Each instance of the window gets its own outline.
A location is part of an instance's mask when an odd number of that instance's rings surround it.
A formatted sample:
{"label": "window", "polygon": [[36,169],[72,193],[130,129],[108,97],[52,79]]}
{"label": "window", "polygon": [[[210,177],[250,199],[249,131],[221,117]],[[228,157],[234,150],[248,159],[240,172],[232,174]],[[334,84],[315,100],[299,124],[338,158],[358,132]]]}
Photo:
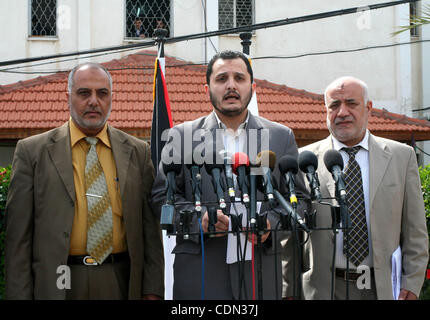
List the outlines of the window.
{"label": "window", "polygon": [[126,6],[125,23],[126,31],[125,33],[127,38],[147,38],[152,39],[155,28],[162,28],[167,29],[169,37],[170,25],[170,0],[126,0]]}
{"label": "window", "polygon": [[[414,2],[409,4],[410,8],[410,19],[415,19],[417,16],[417,3]],[[410,36],[413,37],[417,37],[419,36],[418,29],[419,28],[415,27],[411,29],[410,30]],[[412,26],[412,23],[411,24]]]}
{"label": "window", "polygon": [[237,27],[247,26],[253,24],[253,12],[254,0],[219,0],[219,30]]}
{"label": "window", "polygon": [[29,33],[32,36],[57,36],[56,23],[56,0],[30,0],[31,3],[30,8],[30,13],[31,21]]}

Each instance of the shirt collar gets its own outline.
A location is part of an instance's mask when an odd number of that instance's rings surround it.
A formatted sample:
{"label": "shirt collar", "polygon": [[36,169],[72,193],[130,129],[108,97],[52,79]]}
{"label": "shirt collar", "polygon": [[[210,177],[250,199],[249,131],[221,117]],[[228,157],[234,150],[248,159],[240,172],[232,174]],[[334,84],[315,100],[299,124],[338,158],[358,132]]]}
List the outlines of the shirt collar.
{"label": "shirt collar", "polygon": [[[338,140],[332,135],[331,137],[332,137],[333,146],[335,150],[339,151],[343,148],[350,148]],[[367,128],[366,131],[366,132],[364,137],[361,142],[355,145],[356,146],[360,146],[367,151],[368,151],[368,146],[369,132]]]}
{"label": "shirt collar", "polygon": [[[71,147],[73,148],[75,144],[86,137],[87,137],[74,123],[71,117],[70,116],[69,123],[71,142]],[[96,137],[101,141],[108,147],[111,148],[111,146],[109,138],[107,132],[107,123],[106,123],[103,128],[95,137]]]}
{"label": "shirt collar", "polygon": [[[215,111],[212,112],[214,113],[218,126],[216,126],[220,129],[228,129],[225,124],[221,121]],[[239,125],[238,130],[242,129],[246,129],[247,125],[248,125],[249,117],[249,110],[247,113],[247,116],[244,122]]]}

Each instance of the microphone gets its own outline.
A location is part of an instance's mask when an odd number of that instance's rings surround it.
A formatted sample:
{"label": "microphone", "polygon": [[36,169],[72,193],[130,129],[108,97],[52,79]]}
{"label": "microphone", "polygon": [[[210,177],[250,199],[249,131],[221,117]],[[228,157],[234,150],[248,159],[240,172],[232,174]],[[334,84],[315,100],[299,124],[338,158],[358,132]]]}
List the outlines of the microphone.
{"label": "microphone", "polygon": [[334,149],[329,149],[324,155],[324,162],[327,168],[331,173],[334,180],[335,181],[336,191],[342,201],[346,201],[346,195],[345,184],[343,178],[342,172],[343,168],[343,159],[341,155],[338,151]]}
{"label": "microphone", "polygon": [[162,166],[163,166],[163,170],[166,176],[166,188],[167,192],[166,201],[167,204],[174,204],[174,195],[176,192],[176,175],[180,173],[182,166],[181,164],[176,164],[172,162],[173,163],[167,164],[163,163]]}
{"label": "microphone", "polygon": [[209,163],[205,162],[205,168],[208,173],[212,175],[212,183],[216,194],[220,209],[224,211],[226,207],[224,196],[224,189],[221,177],[221,173],[223,169],[223,159],[221,159],[217,153],[210,154],[208,159],[214,160],[213,163]]}
{"label": "microphone", "polygon": [[231,155],[228,151],[224,150],[222,150],[218,153],[223,157],[224,161],[224,170],[226,178],[227,188],[228,192],[231,202],[234,202],[235,200],[234,180],[232,167],[231,160]]}
{"label": "microphone", "polygon": [[201,206],[201,178],[200,167],[203,165],[199,165],[195,163],[195,162],[191,155],[187,160],[186,162],[186,166],[190,171],[192,181],[192,190],[194,198],[195,208],[195,210],[198,214],[198,216],[201,212],[202,207]]}
{"label": "microphone", "polygon": [[286,200],[279,191],[275,190],[274,189],[274,194],[276,198],[279,203],[287,212],[289,216],[293,217],[296,223],[300,225],[305,232],[309,233],[310,231],[303,220],[299,215],[297,215],[296,211]]}
{"label": "microphone", "polygon": [[285,155],[280,158],[278,166],[281,173],[284,177],[290,194],[290,202],[295,210],[297,207],[297,197],[295,191],[295,183],[294,176],[298,171],[298,166],[297,159],[290,155]]}
{"label": "microphone", "polygon": [[320,185],[317,172],[316,171],[318,167],[318,159],[316,155],[310,151],[306,150],[299,154],[298,161],[299,167],[301,171],[305,173],[311,189],[311,196],[312,200],[317,200],[319,203],[323,199],[320,190]]}
{"label": "microphone", "polygon": [[336,194],[339,199],[341,214],[342,225],[347,228],[349,228],[351,224],[347,206],[346,201],[346,191],[342,173],[343,167],[343,159],[341,155],[338,151],[334,149],[329,149],[324,155],[324,162],[327,168],[332,174],[332,176],[335,182],[336,190]]}
{"label": "microphone", "polygon": [[248,181],[249,163],[249,157],[245,153],[241,152],[236,152],[233,156],[233,168],[232,166],[233,171],[237,176],[238,183],[240,190],[242,194],[242,201],[247,209],[250,205],[249,190],[248,185],[249,185]]}
{"label": "microphone", "polygon": [[262,172],[257,183],[257,188],[265,194],[266,198],[269,202],[269,204],[272,208],[275,207],[275,201],[273,193],[274,193],[273,183],[272,172],[275,166],[276,160],[276,156],[274,152],[268,150],[264,150],[258,154],[255,162],[256,166],[261,168]]}
{"label": "microphone", "polygon": [[169,232],[173,232],[174,212],[174,202],[175,200],[174,195],[176,192],[176,175],[180,173],[182,166],[181,164],[177,164],[173,163],[168,164],[162,163],[163,171],[166,175],[166,203],[162,207],[161,213],[160,224],[161,228],[166,230]]}

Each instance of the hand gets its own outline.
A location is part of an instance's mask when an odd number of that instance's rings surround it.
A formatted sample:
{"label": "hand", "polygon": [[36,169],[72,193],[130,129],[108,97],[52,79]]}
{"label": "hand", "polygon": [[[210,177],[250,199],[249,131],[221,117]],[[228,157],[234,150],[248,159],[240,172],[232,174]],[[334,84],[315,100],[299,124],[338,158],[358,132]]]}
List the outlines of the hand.
{"label": "hand", "polygon": [[[262,235],[261,238],[261,242],[264,243],[266,241],[270,234],[270,231],[268,231]],[[248,234],[248,241],[249,241],[254,244],[255,245],[257,241],[257,239],[255,236],[255,242],[253,243],[252,240],[252,234],[250,231]],[[270,223],[268,219],[266,219],[266,229],[271,229],[271,227]],[[245,228],[242,229],[245,230]]]}
{"label": "hand", "polygon": [[163,299],[159,296],[154,294],[145,294],[142,296],[142,300],[161,300]]}
{"label": "hand", "polygon": [[416,295],[410,291],[409,291],[405,289],[401,289],[400,292],[398,300],[416,300],[418,299]]}
{"label": "hand", "polygon": [[[226,232],[225,234],[219,233],[221,234],[215,234],[216,237],[221,237],[226,235],[228,231],[229,225],[229,217],[225,215],[222,211],[223,210],[217,210],[217,222],[215,225],[215,231],[218,232]],[[204,232],[208,232],[208,227],[209,223],[208,212],[206,211],[203,216],[202,221],[202,227]]]}

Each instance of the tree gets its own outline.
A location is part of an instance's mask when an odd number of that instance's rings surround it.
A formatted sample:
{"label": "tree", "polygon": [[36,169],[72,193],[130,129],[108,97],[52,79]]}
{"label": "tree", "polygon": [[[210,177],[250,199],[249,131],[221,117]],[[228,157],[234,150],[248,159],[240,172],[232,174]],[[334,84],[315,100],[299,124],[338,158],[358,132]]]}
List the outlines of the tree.
{"label": "tree", "polygon": [[426,4],[422,6],[421,15],[411,15],[409,19],[409,25],[405,26],[399,26],[400,30],[397,31],[392,34],[396,35],[411,29],[428,24],[430,24],[430,4]]}

